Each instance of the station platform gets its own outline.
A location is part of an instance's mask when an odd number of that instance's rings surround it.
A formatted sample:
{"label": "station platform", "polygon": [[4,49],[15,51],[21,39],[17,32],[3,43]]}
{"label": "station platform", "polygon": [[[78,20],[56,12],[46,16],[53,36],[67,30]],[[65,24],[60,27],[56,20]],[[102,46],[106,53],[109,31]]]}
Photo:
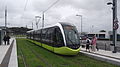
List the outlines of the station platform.
{"label": "station platform", "polygon": [[94,51],[96,52],[90,51],[91,52],[87,51],[86,50],[85,48],[81,48],[81,51],[80,52],[87,55],[88,56],[89,56],[95,59],[107,62],[117,65],[119,65],[120,67],[120,53],[119,52],[115,53],[112,53],[112,51],[107,51],[99,49],[99,51]]}
{"label": "station platform", "polygon": [[0,45],[0,67],[18,67],[17,54],[16,41],[16,39],[15,38],[11,38],[10,40],[10,44],[9,45],[5,45],[5,44]]}

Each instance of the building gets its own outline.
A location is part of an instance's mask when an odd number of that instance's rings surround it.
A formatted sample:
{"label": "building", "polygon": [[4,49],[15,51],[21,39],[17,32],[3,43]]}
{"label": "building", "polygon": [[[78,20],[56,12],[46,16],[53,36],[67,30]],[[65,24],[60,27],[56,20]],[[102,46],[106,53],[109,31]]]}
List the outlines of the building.
{"label": "building", "polygon": [[109,34],[106,32],[89,32],[91,33],[87,33],[87,36],[91,38],[95,35],[98,39],[106,39],[110,38]]}
{"label": "building", "polygon": [[5,26],[0,26],[0,29],[5,29]]}

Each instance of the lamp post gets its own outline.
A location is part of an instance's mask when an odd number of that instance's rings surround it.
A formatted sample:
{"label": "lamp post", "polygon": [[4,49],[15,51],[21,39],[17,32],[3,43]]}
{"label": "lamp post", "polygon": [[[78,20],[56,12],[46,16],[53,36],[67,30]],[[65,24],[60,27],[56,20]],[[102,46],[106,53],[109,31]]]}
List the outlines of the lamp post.
{"label": "lamp post", "polygon": [[78,15],[78,14],[75,16],[79,16],[81,19],[81,36],[82,34],[82,15]]}
{"label": "lamp post", "polygon": [[5,7],[5,29],[6,33],[5,34],[7,33],[7,7]]}
{"label": "lamp post", "polygon": [[32,23],[32,30],[33,28],[33,21]]}
{"label": "lamp post", "polygon": [[[75,15],[81,18],[81,36],[82,34],[82,15],[77,15],[79,14]],[[81,39],[81,44],[82,42],[82,37]]]}
{"label": "lamp post", "polygon": [[113,41],[114,49],[113,53],[116,53],[116,49],[115,45],[116,47],[117,37],[117,33],[118,25],[117,12],[117,0],[113,0],[113,4],[112,2],[108,2],[107,5],[112,5],[113,15]]}
{"label": "lamp post", "polygon": [[92,25],[92,29],[91,33],[94,32],[94,25]]}
{"label": "lamp post", "polygon": [[44,13],[43,11],[42,18],[42,29],[44,26]]}
{"label": "lamp post", "polygon": [[[41,17],[39,16],[35,16],[36,20],[36,25],[38,30],[38,24],[40,20]],[[38,21],[37,19],[38,17]]]}

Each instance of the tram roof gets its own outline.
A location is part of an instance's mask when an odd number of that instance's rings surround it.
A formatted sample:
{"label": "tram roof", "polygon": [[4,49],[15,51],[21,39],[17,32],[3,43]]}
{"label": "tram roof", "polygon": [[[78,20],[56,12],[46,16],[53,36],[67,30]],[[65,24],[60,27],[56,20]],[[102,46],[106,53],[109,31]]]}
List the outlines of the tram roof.
{"label": "tram roof", "polygon": [[[74,26],[73,24],[66,22],[58,22],[58,23],[51,25],[41,28],[42,29],[49,28],[55,26],[65,25]],[[28,33],[31,32],[41,30],[39,29],[35,30],[27,31]]]}
{"label": "tram roof", "polygon": [[66,22],[58,22],[62,25],[64,25],[75,26],[74,24]]}

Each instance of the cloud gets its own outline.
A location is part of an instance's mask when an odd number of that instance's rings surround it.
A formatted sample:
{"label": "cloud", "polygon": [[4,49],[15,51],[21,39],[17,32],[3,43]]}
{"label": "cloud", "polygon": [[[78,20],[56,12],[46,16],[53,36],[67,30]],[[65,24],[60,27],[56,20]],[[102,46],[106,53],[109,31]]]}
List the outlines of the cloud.
{"label": "cloud", "polygon": [[[107,2],[112,1],[110,0],[91,0],[93,1],[89,0],[81,0],[77,1],[79,0],[73,0],[75,1],[71,0],[73,1],[64,0],[66,1],[62,1],[62,5],[63,4],[62,6],[69,6],[68,5],[74,8],[75,9],[79,9],[80,13],[79,11],[79,14],[84,15],[82,16],[86,18],[83,18],[83,22],[84,20],[83,25],[86,27],[82,29],[86,29],[83,31],[88,31],[89,28],[90,30],[90,27],[94,26],[95,30],[96,31],[100,31],[98,30],[104,29],[110,31],[108,30],[112,30],[112,12],[111,7],[113,6],[107,6]],[[70,21],[75,21],[73,17],[71,16],[70,16],[72,20]],[[120,10],[118,6],[118,12]],[[120,16],[119,12],[118,15],[119,15],[118,18]]]}
{"label": "cloud", "polygon": [[[94,29],[92,30],[97,31],[98,31],[102,29],[109,30],[107,31],[112,30],[112,12],[111,7],[113,6],[107,6],[106,2],[113,1],[111,0],[61,0],[57,3],[51,8],[45,12],[45,26],[59,22],[69,22],[74,23],[80,32],[80,18],[75,16],[77,14],[79,14],[83,16],[83,31],[90,32],[93,27]],[[24,26],[28,25],[28,27],[31,27],[31,23],[34,22],[34,28],[35,26],[35,21],[33,21],[35,18],[35,16],[41,16],[42,18],[42,12],[47,9],[50,5],[54,3],[57,0],[28,0],[28,1],[26,8],[25,7],[26,2],[27,0],[5,0],[7,1],[1,0],[0,3],[0,21],[1,22],[0,24],[4,25],[4,15],[5,5],[7,5],[8,15],[8,21],[9,25],[7,26]],[[120,1],[118,0],[118,18],[120,21]],[[40,27],[41,25],[42,19],[39,24]],[[117,31],[120,32],[120,30]]]}

